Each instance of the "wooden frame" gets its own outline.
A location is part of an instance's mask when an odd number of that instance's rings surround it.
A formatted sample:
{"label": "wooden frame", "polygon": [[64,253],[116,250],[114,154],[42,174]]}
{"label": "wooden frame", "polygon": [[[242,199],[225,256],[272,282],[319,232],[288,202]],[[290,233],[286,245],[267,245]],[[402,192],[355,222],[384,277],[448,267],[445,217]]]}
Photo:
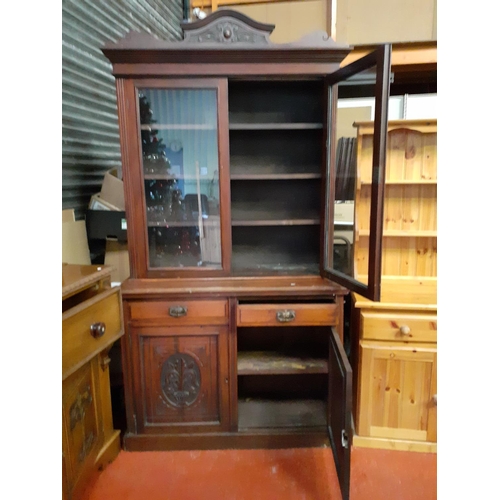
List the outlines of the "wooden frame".
{"label": "wooden frame", "polygon": [[[381,262],[384,187],[385,177],[385,155],[387,136],[389,85],[391,58],[391,45],[382,45],[374,51],[337,71],[326,78],[326,82],[330,89],[329,101],[336,104],[337,96],[337,90],[331,87],[365,70],[376,66],[375,102],[374,141],[371,201],[370,230],[368,284],[364,284],[354,278],[329,267],[329,257],[333,247],[333,239],[329,230],[334,224],[333,206],[335,189],[335,179],[332,171],[335,164],[335,148],[336,140],[334,127],[330,126],[327,142],[329,149],[327,156],[327,192],[326,213],[325,220],[326,224],[324,241],[327,246],[324,250],[323,266],[323,275],[374,301],[380,301]],[[335,122],[335,109],[330,107],[331,121]]]}
{"label": "wooden frame", "polygon": [[[131,258],[131,276],[140,278],[155,277],[221,276],[229,274],[231,258],[231,219],[229,193],[229,149],[228,140],[227,79],[153,79],[145,78],[141,79],[126,80],[123,95],[119,91],[119,98],[124,99],[119,109],[127,109],[127,114],[121,118],[129,124],[127,140],[122,141],[123,161],[127,164],[123,170],[124,186],[126,194],[126,209],[128,220],[129,242],[129,250]],[[220,269],[211,269],[189,268],[180,270],[173,268],[153,268],[149,265],[147,227],[147,219],[145,208],[144,178],[141,170],[132,167],[132,162],[142,166],[141,152],[139,143],[140,129],[137,101],[138,88],[149,88],[160,89],[214,89],[217,93],[217,124],[219,175],[219,197],[221,205],[228,208],[220,212],[221,242],[222,261]],[[117,81],[117,88],[122,89]],[[132,199],[134,204],[130,206]]]}
{"label": "wooden frame", "polygon": [[[128,428],[124,443],[128,450],[181,449],[216,447],[305,446],[327,444],[329,427],[344,499],[348,499],[349,448],[351,444],[351,369],[343,345],[344,297],[348,292],[344,285],[375,298],[380,291],[376,276],[381,267],[372,261],[370,287],[361,286],[353,280],[323,269],[325,228],[332,220],[334,147],[325,146],[324,135],[333,146],[335,110],[323,108],[334,104],[337,96],[327,97],[339,81],[376,64],[378,94],[376,134],[382,140],[374,155],[374,218],[382,216],[384,140],[389,82],[390,46],[382,47],[347,68],[338,69],[351,48],[333,41],[324,34],[313,34],[293,43],[273,44],[269,39],[273,26],[256,22],[239,13],[221,9],[200,22],[183,23],[185,38],[179,42],[161,41],[148,34],[131,33],[117,43],[109,44],[102,50],[112,62],[117,85],[131,270],[131,278],[122,284],[128,333],[123,345]],[[147,264],[146,213],[140,150],[137,89],[141,87],[170,88],[217,88],[218,132],[222,242],[222,270],[182,269],[153,269]],[[169,400],[158,411],[155,403],[166,396],[163,369],[172,357],[185,360],[191,355],[190,366],[198,366],[205,396],[187,402],[185,411]],[[238,372],[238,351],[258,359],[259,366],[271,359],[260,373],[257,364]],[[190,392],[184,374],[197,368],[180,369],[176,381],[179,393]],[[292,363],[303,351],[309,351],[304,372]],[[234,257],[237,253],[252,262],[235,272]],[[212,419],[216,391],[219,395],[219,423]],[[259,399],[255,406],[242,404],[237,397]],[[237,205],[246,205],[246,216],[235,217]],[[231,161],[240,168],[231,180],[229,165]],[[376,258],[380,258],[379,242],[370,244]],[[213,301],[226,302],[228,309],[212,308]],[[253,202],[268,212],[248,210]],[[253,311],[251,319],[241,319],[242,312]],[[335,328],[339,333],[327,338],[321,336]],[[374,221],[374,238],[379,232],[379,221]],[[298,257],[309,252],[312,258],[301,261]],[[215,336],[219,344],[216,356],[213,345]],[[287,152],[283,158],[268,151]],[[243,146],[235,144],[239,133]]]}

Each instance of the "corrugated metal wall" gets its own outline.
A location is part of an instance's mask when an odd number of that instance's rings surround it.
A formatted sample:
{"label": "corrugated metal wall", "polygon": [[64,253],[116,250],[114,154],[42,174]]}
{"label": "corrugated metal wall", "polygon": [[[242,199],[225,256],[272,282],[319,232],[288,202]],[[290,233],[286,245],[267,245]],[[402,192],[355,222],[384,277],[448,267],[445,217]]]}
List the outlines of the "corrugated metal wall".
{"label": "corrugated metal wall", "polygon": [[131,30],[149,32],[161,39],[179,40],[183,37],[180,26],[183,16],[183,0],[62,0],[62,209],[74,208],[78,219],[82,218],[91,196],[99,190],[105,171],[117,166],[121,176],[121,163],[116,99],[115,80],[111,73],[111,65],[99,49],[108,41],[117,41]]}

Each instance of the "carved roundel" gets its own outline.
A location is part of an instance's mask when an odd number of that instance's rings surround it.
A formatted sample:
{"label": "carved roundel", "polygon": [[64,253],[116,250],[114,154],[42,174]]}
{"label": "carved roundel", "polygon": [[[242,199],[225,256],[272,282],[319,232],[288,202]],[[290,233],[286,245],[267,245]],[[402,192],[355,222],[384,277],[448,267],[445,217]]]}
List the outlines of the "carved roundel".
{"label": "carved roundel", "polygon": [[175,407],[183,407],[192,405],[196,400],[200,392],[201,382],[201,373],[198,365],[195,359],[188,354],[182,353],[177,353],[172,355],[164,362],[161,373],[161,386],[164,394],[168,402]]}

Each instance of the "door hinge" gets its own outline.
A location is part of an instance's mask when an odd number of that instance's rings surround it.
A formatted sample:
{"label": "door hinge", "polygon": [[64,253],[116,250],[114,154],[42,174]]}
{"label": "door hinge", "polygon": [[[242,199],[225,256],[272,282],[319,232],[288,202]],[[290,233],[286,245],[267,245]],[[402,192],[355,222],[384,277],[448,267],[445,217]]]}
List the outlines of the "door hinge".
{"label": "door hinge", "polygon": [[345,429],[342,429],[341,434],[341,441],[342,445],[344,448],[348,448],[349,442],[348,434],[347,433]]}

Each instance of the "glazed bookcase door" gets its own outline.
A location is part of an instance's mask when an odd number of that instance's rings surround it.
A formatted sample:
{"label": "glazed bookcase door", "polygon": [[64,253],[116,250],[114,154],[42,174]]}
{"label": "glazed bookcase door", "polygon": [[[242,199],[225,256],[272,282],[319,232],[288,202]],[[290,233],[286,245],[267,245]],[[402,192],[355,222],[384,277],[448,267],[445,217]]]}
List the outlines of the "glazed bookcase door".
{"label": "glazed bookcase door", "polygon": [[229,204],[225,197],[228,192],[226,173],[228,169],[227,152],[227,81],[222,79],[184,80],[136,80],[128,91],[129,99],[134,100],[134,134],[128,134],[129,144],[123,145],[128,151],[128,164],[123,173],[129,200],[142,200],[127,206],[127,217],[132,223],[129,229],[129,243],[132,255],[132,273],[139,277],[202,275],[219,275],[229,272],[230,246],[226,240],[230,234]]}
{"label": "glazed bookcase door", "polygon": [[[374,51],[330,75],[326,78],[328,107],[326,119],[326,196],[323,258],[322,259],[322,272],[324,276],[375,302],[380,300],[382,235],[386,148],[388,124],[388,107],[390,80],[391,45],[383,45]],[[350,95],[346,90],[360,85],[368,85],[373,91],[374,100],[372,145],[371,170],[371,190],[367,191],[370,223],[367,234],[369,241],[369,251],[366,258],[368,273],[361,277],[357,271],[358,262],[354,261],[355,247],[359,238],[359,230],[356,226],[354,195],[359,181],[356,171],[356,149],[361,146],[355,143],[356,129],[352,122],[342,121],[343,112],[341,96]]]}

